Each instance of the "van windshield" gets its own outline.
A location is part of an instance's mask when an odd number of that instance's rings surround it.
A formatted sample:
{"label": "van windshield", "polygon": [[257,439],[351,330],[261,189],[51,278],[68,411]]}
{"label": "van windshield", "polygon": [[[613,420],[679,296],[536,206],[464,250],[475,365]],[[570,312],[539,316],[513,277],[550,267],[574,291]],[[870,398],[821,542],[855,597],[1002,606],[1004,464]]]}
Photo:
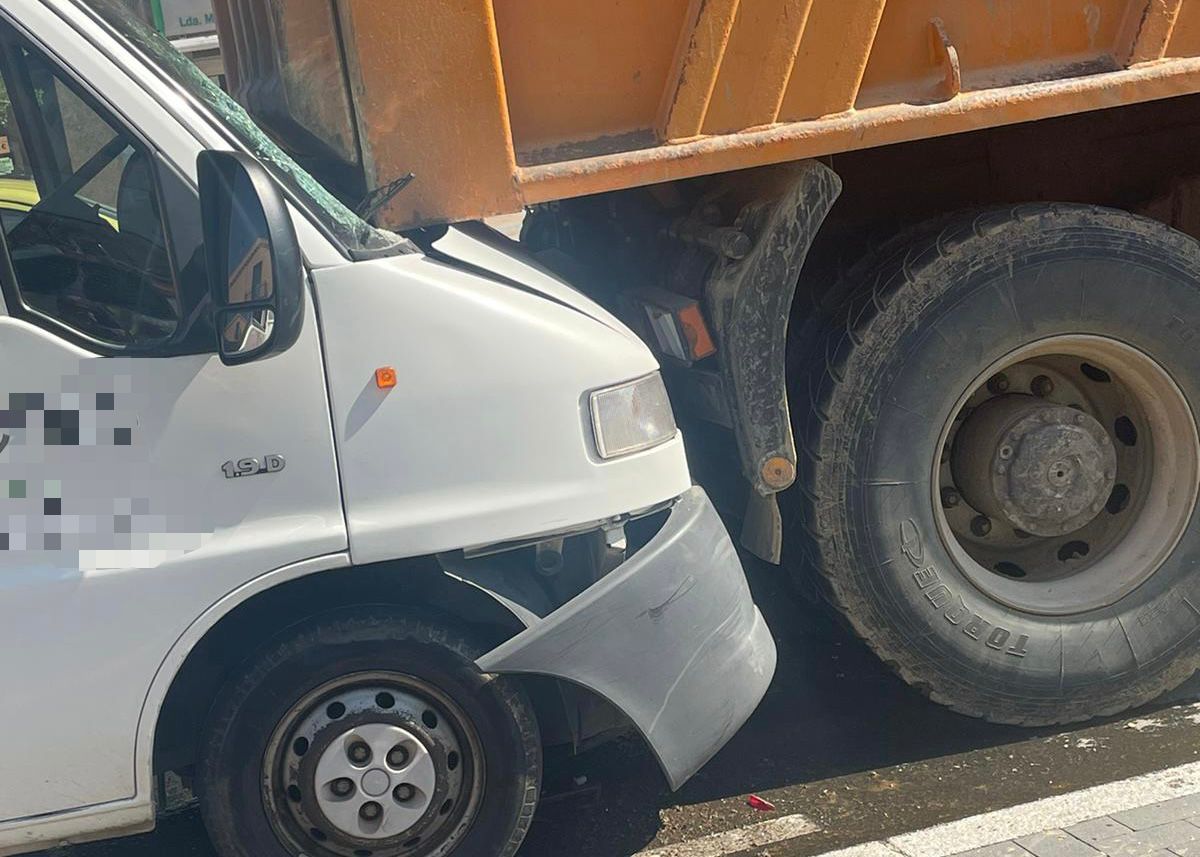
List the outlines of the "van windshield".
{"label": "van windshield", "polygon": [[216,116],[238,143],[264,163],[301,204],[317,216],[332,235],[351,256],[382,254],[414,250],[408,241],[397,234],[372,226],[341,202],[266,135],[243,108],[158,32],[137,19],[120,0],[78,0],[113,32],[167,77]]}

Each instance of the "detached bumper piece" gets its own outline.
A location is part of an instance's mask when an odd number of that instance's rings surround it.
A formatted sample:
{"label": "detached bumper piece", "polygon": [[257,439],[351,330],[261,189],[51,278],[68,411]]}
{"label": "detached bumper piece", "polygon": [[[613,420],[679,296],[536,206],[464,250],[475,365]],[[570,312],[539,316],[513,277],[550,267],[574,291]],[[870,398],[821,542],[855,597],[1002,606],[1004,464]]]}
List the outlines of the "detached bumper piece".
{"label": "detached bumper piece", "polygon": [[678,500],[663,528],[644,548],[590,588],[478,661],[484,672],[542,674],[573,682],[599,694],[620,709],[640,730],[657,757],[673,789],[679,788],[735,734],[761,701],[775,670],[776,650],[768,628],[752,600],[739,559],[726,530],[703,490],[696,486]]}

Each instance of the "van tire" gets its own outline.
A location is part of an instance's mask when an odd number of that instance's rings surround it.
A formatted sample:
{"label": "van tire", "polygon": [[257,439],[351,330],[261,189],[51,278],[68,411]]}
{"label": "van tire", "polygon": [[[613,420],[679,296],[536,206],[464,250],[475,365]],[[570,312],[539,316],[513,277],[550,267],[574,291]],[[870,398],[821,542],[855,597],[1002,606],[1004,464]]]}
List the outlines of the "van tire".
{"label": "van tire", "polygon": [[[309,725],[311,718],[293,718],[294,705],[318,688],[346,683],[344,693],[353,695],[358,680],[369,694],[375,693],[374,684],[392,675],[402,685],[379,704],[391,703],[386,717],[395,720],[425,741],[434,760],[462,756],[453,761],[462,791],[452,812],[440,812],[452,821],[438,822],[437,805],[447,793],[437,790],[418,824],[442,824],[426,842],[398,850],[392,839],[389,849],[406,857],[441,857],[451,854],[511,857],[523,842],[538,803],[542,765],[540,735],[532,706],[518,681],[482,674],[473,662],[484,650],[451,624],[381,608],[337,610],[296,625],[248,659],[221,691],[204,727],[198,775],[198,790],[202,816],[216,850],[223,857],[324,857],[373,849],[333,828],[327,838],[314,842],[287,809],[268,809],[286,803],[281,790],[264,786],[264,778],[278,767],[262,763],[276,743],[274,735],[284,736],[281,753],[293,752],[285,725],[289,717]],[[436,714],[422,726],[416,713],[402,715],[410,683],[441,702]],[[466,781],[480,771],[469,760],[472,745],[485,770],[471,817],[458,818],[459,806],[471,802]],[[447,754],[430,728],[446,731],[461,744]],[[383,714],[347,712],[342,704],[342,722],[352,726],[354,717],[383,718]],[[324,725],[329,753],[337,744],[337,722]],[[305,798],[311,817],[329,823]],[[441,790],[445,762],[439,769],[437,789]],[[316,758],[320,740],[314,737],[311,755]],[[316,780],[301,785],[320,791]]]}
{"label": "van tire", "polygon": [[1006,353],[1053,337],[1086,334],[1131,347],[1159,364],[1178,386],[1186,411],[1200,404],[1200,350],[1191,333],[1200,322],[1200,244],[1159,223],[1112,210],[1072,205],[1031,205],[946,218],[885,243],[848,271],[823,304],[794,325],[789,357],[792,413],[800,460],[797,484],[784,498],[788,519],[785,561],[803,585],[816,577],[825,597],[881,658],[917,690],[958,712],[999,723],[1029,725],[1061,724],[1119,712],[1147,702],[1187,680],[1200,663],[1200,575],[1189,574],[1187,557],[1200,550],[1200,515],[1184,511],[1177,544],[1142,583],[1105,603],[1045,614],[997,595],[963,570],[962,551],[951,551],[935,502],[942,433],[974,377]]}

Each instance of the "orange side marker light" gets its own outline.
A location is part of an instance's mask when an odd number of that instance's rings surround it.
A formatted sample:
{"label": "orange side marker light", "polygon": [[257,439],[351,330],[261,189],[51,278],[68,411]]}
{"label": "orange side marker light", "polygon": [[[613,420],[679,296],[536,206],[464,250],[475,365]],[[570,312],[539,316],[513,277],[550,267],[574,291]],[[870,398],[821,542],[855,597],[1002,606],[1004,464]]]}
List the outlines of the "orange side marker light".
{"label": "orange side marker light", "polygon": [[698,303],[694,302],[677,311],[676,315],[687,340],[691,359],[699,360],[714,354],[717,349],[709,331]]}
{"label": "orange side marker light", "polygon": [[375,374],[375,381],[378,388],[383,389],[389,389],[395,387],[397,383],[397,378],[395,368],[388,366],[377,368]]}

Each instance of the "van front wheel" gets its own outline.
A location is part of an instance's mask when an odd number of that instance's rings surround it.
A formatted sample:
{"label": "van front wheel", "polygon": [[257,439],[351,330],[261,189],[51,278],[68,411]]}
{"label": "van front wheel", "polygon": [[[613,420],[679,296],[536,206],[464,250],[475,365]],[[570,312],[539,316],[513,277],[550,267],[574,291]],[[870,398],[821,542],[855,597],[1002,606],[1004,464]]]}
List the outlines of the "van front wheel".
{"label": "van front wheel", "polygon": [[472,663],[479,652],[453,630],[399,614],[372,612],[341,613],[312,620],[257,654],[225,688],[210,717],[201,765],[201,809],[211,837],[221,857],[356,857],[367,854],[439,857],[453,853],[510,857],[522,842],[536,807],[541,771],[540,740],[531,705],[516,682],[483,676]]}

